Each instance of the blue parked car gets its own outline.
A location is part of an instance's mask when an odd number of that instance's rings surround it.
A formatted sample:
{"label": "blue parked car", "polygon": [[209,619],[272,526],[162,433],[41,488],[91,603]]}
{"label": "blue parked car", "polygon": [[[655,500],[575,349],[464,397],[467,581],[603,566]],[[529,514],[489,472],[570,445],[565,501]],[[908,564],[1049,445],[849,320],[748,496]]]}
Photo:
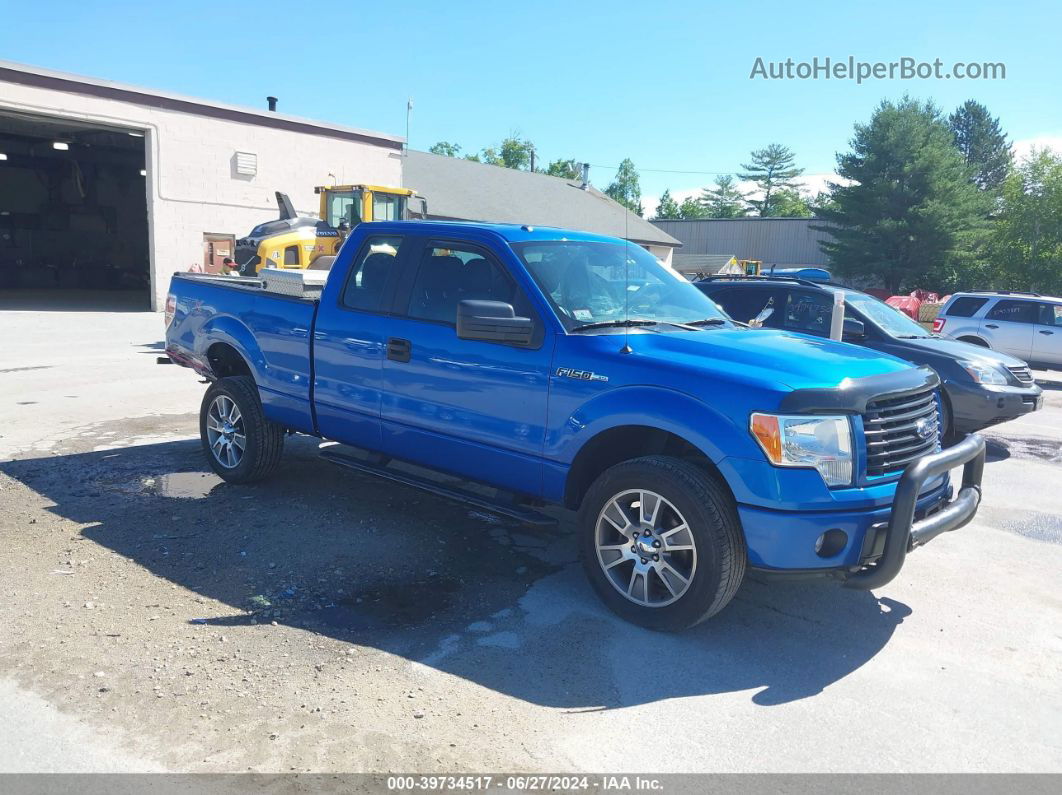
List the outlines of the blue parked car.
{"label": "blue parked car", "polygon": [[[939,380],[934,372],[859,347],[783,332],[749,331],[731,322],[709,298],[632,242],[567,230],[459,223],[380,222],[357,227],[327,273],[262,271],[257,279],[174,274],[168,303],[167,354],[210,380],[201,408],[201,436],[209,464],[226,481],[245,484],[277,471],[286,432],[302,433],[343,443],[322,448],[328,460],[532,522],[551,521],[538,508],[546,502],[576,511],[586,574],[605,603],[624,618],[654,629],[683,629],[720,611],[733,597],[747,570],[830,577],[856,588],[878,587],[897,575],[909,550],[972,519],[979,503],[984,444],[977,436],[941,453],[939,445]],[[492,494],[442,485],[433,470],[494,487]],[[956,492],[947,470],[964,464],[964,478]],[[389,466],[394,460],[420,465],[422,476]]]}

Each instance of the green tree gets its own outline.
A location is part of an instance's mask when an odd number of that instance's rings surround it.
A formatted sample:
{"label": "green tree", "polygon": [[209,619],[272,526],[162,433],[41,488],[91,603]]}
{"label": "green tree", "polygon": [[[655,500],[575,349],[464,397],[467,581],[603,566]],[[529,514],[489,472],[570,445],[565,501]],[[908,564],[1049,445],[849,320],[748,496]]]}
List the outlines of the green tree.
{"label": "green tree", "polygon": [[638,215],[643,216],[643,208],[641,204],[641,195],[639,175],[633,163],[629,158],[625,158],[619,165],[615,178],[604,191],[610,197]]}
{"label": "green tree", "polygon": [[774,200],[776,191],[783,189],[799,189],[799,183],[795,181],[804,171],[795,166],[795,155],[789,148],[779,144],[771,144],[764,149],[754,150],[751,154],[751,163],[742,164],[744,172],[737,175],[740,181],[750,181],[756,184],[763,198],[748,200],[760,217],[767,217],[774,214],[775,207]]}
{"label": "green tree", "polygon": [[949,124],[956,144],[966,163],[970,167],[975,184],[982,190],[998,191],[1012,166],[1012,152],[998,119],[991,116],[985,106],[973,100],[968,100],[949,117]]}
{"label": "green tree", "polygon": [[428,151],[434,154],[450,157],[458,157],[462,147],[458,144],[446,141],[439,141],[431,146]]}
{"label": "green tree", "polygon": [[669,189],[666,189],[662,195],[656,208],[654,218],[662,220],[679,219],[682,217],[679,205],[671,195]]}
{"label": "green tree", "polygon": [[482,162],[514,169],[525,169],[530,165],[531,155],[534,148],[532,141],[521,139],[516,132],[507,137],[496,147],[488,147],[482,151]]}
{"label": "green tree", "polygon": [[723,175],[716,178],[714,188],[703,188],[699,202],[706,210],[706,217],[715,218],[739,218],[747,215],[747,195],[736,188],[736,184],[732,175]]}
{"label": "green tree", "polygon": [[708,217],[708,212],[704,205],[697,199],[692,197],[687,197],[682,203],[679,208],[679,217],[683,219],[691,219]]}
{"label": "green tree", "polygon": [[821,244],[838,274],[877,277],[893,294],[956,254],[971,251],[983,226],[988,202],[969,180],[966,166],[938,109],[931,102],[923,103],[905,96],[898,102],[882,101],[867,124],[856,124],[850,152],[838,155],[838,173],[852,184],[831,184],[833,205],[819,207],[819,217],[831,225],[815,227],[830,232],[832,239]]}
{"label": "green tree", "polygon": [[579,179],[582,173],[581,164],[577,163],[575,159],[558,159],[549,163],[545,172],[549,175],[566,179],[573,180]]}
{"label": "green tree", "polygon": [[1005,289],[1033,290],[1053,294],[1062,294],[1062,158],[1049,150],[1035,150],[1007,177],[1002,186],[1001,201],[989,247],[993,286]]}
{"label": "green tree", "polygon": [[776,191],[772,199],[773,210],[771,215],[777,217],[810,217],[814,214],[809,200],[796,189],[784,188]]}

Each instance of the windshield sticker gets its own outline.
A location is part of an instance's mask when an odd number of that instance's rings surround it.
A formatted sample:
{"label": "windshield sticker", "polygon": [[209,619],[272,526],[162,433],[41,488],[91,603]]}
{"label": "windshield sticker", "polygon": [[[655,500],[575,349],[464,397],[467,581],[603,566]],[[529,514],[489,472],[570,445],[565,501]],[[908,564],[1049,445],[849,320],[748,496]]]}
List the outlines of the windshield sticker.
{"label": "windshield sticker", "polygon": [[581,309],[572,309],[575,319],[582,321],[588,321],[592,320],[593,316],[592,312],[588,309],[583,308]]}

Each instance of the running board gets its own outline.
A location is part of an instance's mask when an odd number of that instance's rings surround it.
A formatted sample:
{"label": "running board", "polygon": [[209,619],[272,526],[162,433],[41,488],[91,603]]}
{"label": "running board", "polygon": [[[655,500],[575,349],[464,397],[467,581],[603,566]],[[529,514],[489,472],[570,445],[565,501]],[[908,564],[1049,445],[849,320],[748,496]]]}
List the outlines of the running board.
{"label": "running board", "polygon": [[322,458],[337,465],[365,474],[377,476],[390,481],[422,490],[444,498],[464,503],[532,525],[549,526],[558,524],[556,519],[533,509],[508,502],[496,501],[485,495],[477,494],[463,489],[450,487],[413,474],[396,470],[325,449],[319,453]]}

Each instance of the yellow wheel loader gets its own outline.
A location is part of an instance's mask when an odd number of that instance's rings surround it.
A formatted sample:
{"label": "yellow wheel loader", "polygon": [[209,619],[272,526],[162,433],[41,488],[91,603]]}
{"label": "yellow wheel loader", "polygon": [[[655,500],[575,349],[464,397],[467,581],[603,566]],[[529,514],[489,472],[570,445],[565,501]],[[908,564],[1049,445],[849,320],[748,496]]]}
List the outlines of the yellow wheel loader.
{"label": "yellow wheel loader", "polygon": [[[316,186],[314,192],[320,196],[319,217],[297,215],[289,196],[278,191],[276,197],[280,213],[279,219],[257,225],[248,236],[236,242],[236,260],[241,275],[253,276],[263,268],[295,269],[328,268],[352,228],[363,221],[421,218],[426,217],[426,200],[409,189],[368,185]],[[318,262],[323,256],[330,259]]]}

